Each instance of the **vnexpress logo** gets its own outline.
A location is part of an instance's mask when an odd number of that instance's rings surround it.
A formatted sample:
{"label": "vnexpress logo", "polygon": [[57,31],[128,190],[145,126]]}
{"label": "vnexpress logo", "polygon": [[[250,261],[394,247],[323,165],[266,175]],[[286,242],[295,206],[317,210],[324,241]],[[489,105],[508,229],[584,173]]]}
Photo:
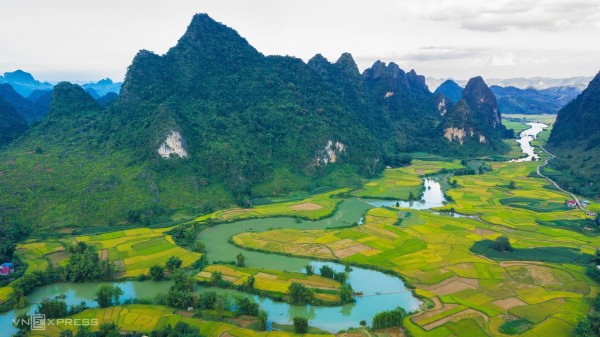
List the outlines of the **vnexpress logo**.
{"label": "vnexpress logo", "polygon": [[13,319],[13,324],[16,326],[29,326],[30,330],[35,331],[46,330],[46,326],[52,325],[57,326],[99,326],[99,319],[78,319],[68,318],[50,319],[46,319],[45,314],[32,314],[29,319]]}
{"label": "vnexpress logo", "polygon": [[35,331],[45,330],[46,328],[46,323],[45,314],[32,314],[29,319],[13,319],[13,324],[16,326],[29,326],[30,330]]}
{"label": "vnexpress logo", "polygon": [[32,315],[31,316],[31,322],[30,324],[31,330],[45,330],[46,328],[46,324],[45,314],[34,314]]}

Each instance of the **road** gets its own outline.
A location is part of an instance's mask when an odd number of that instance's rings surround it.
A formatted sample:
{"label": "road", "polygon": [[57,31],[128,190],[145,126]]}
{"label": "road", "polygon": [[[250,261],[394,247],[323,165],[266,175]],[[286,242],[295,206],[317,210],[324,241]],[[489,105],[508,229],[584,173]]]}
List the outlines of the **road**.
{"label": "road", "polygon": [[536,166],[536,170],[538,175],[544,178],[554,185],[557,189],[571,196],[573,199],[577,204],[579,208],[585,212],[586,210],[581,204],[579,198],[574,194],[566,190],[561,187],[554,181],[550,178],[541,173],[541,168],[546,166],[550,160],[556,157],[556,156],[551,153],[544,148],[544,147],[540,145],[539,147],[546,153],[551,157],[544,160],[544,164]]}

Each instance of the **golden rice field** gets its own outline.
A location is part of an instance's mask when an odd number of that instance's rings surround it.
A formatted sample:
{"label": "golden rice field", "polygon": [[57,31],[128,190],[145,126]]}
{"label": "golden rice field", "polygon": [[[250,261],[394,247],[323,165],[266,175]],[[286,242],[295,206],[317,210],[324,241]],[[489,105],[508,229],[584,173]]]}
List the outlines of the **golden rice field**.
{"label": "golden rice field", "polygon": [[[364,225],[354,228],[302,231],[283,229],[259,233],[241,233],[232,238],[237,245],[272,252],[344,261],[395,271],[416,289],[416,293],[431,300],[432,308],[406,319],[405,326],[413,336],[502,336],[498,329],[507,319],[524,318],[533,323],[533,327],[519,336],[573,336],[575,324],[589,310],[591,301],[600,290],[600,286],[596,284],[585,275],[583,265],[578,262],[600,246],[600,237],[562,228],[558,225],[586,219],[583,212],[566,208],[563,203],[569,196],[548,187],[548,181],[531,175],[537,163],[493,163],[493,171],[481,175],[453,177],[460,186],[447,192],[456,202],[450,205],[463,214],[479,215],[482,219],[459,218],[406,209],[370,209]],[[516,250],[508,255],[492,256],[470,250],[483,240],[493,240],[500,235],[507,235]],[[512,179],[518,187],[512,190],[507,187]],[[590,208],[597,209],[597,203]]]}
{"label": "golden rice field", "polygon": [[449,170],[463,168],[458,159],[451,162],[435,161],[413,160],[411,165],[403,168],[389,168],[384,171],[382,178],[373,180],[365,184],[362,189],[353,192],[354,196],[373,198],[387,198],[408,200],[411,193],[417,198],[422,194],[422,180],[420,176],[437,172],[444,168]]}
{"label": "golden rice field", "polygon": [[[182,321],[190,325],[198,328],[203,336],[210,337],[228,336],[239,337],[261,336],[266,337],[277,337],[298,336],[300,335],[290,333],[274,331],[268,332],[259,332],[239,327],[235,325],[223,322],[207,321],[196,318],[189,318],[177,313],[174,309],[162,306],[152,305],[133,305],[118,306],[101,309],[89,309],[72,317],[74,319],[97,319],[101,322],[113,322],[118,326],[121,331],[133,331],[149,333],[153,330],[165,329],[170,324],[173,328],[178,322]],[[61,330],[70,329],[76,334],[76,329],[70,327],[64,324],[48,325],[45,331],[32,331],[30,337],[59,337]],[[323,335],[304,334],[303,336],[310,337],[323,336]],[[97,331],[99,326],[93,326],[91,331]]]}
{"label": "golden rice field", "polygon": [[156,264],[163,265],[172,256],[176,256],[182,260],[182,267],[187,267],[202,256],[201,254],[190,251],[176,245],[171,236],[164,234],[172,228],[151,229],[149,228],[140,228],[95,235],[83,236],[79,236],[74,239],[73,243],[80,242],[84,242],[95,247],[98,252],[108,257],[109,261],[115,264],[120,277],[131,277],[146,273],[151,266]]}
{"label": "golden rice field", "polygon": [[195,222],[218,221],[222,221],[229,222],[229,221],[276,216],[294,216],[314,220],[328,216],[335,210],[337,205],[342,199],[335,197],[341,193],[346,193],[351,190],[346,188],[312,196],[306,199],[299,201],[292,201],[258,206],[251,208],[237,208],[222,210],[199,217],[194,220]]}
{"label": "golden rice field", "polygon": [[221,272],[223,279],[236,285],[240,285],[244,284],[250,275],[254,275],[255,279],[254,287],[255,289],[279,295],[283,295],[287,294],[289,286],[294,282],[304,284],[306,287],[316,289],[315,297],[320,300],[331,303],[339,303],[340,299],[338,291],[341,285],[340,283],[334,280],[317,275],[309,275],[302,273],[261,269],[255,268],[244,268],[228,265],[211,265],[206,267],[195,276],[197,280],[206,282],[210,280],[213,272],[217,271]]}

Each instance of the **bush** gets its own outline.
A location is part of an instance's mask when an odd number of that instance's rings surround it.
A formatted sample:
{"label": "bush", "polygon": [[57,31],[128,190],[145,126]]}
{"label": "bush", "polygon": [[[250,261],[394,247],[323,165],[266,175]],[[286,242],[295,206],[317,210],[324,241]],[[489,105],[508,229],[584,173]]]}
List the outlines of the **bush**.
{"label": "bush", "polygon": [[260,331],[266,331],[267,329],[268,315],[266,311],[262,310],[260,310],[258,314],[258,325],[257,329]]}
{"label": "bush", "polygon": [[296,316],[294,318],[293,316],[293,321],[294,329],[296,333],[304,333],[308,332],[308,327],[309,327],[307,318]]}
{"label": "bush", "polygon": [[383,329],[393,327],[401,327],[403,319],[406,315],[406,311],[398,306],[396,309],[381,312],[374,315],[373,318],[372,329]]}

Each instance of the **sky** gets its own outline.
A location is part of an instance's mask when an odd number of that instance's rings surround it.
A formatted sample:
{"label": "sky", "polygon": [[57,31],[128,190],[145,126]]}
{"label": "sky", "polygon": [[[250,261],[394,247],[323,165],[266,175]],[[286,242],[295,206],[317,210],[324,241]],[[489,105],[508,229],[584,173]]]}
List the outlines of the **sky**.
{"label": "sky", "polygon": [[195,13],[208,13],[213,19],[233,28],[263,54],[296,56],[306,61],[319,52],[333,62],[344,52],[351,52],[362,71],[377,60],[396,63],[406,70],[414,69],[420,74],[430,77],[464,79],[479,75],[485,78],[594,76],[600,69],[600,0],[315,0],[0,0],[0,73],[21,69],[44,81],[90,81],[108,77],[121,82],[132,59],[143,48],[162,55],[178,41]]}

